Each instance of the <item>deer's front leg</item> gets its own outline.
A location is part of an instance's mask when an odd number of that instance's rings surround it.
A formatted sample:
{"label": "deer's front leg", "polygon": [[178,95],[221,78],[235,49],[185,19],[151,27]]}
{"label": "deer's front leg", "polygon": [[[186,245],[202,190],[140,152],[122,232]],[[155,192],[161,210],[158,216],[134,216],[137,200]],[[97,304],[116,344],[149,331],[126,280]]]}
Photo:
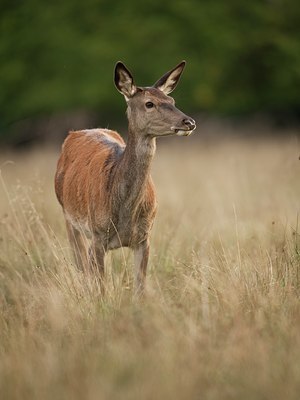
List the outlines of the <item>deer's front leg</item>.
{"label": "deer's front leg", "polygon": [[145,241],[139,244],[134,250],[134,254],[135,274],[135,291],[137,295],[141,295],[144,293],[145,285],[146,274],[149,255],[149,242],[150,241],[146,240]]}

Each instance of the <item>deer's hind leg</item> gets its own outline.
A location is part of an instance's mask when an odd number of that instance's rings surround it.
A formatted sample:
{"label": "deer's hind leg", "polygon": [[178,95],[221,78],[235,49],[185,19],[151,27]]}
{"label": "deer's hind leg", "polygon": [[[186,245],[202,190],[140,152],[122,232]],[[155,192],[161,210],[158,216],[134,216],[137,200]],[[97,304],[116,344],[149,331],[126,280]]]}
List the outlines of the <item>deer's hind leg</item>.
{"label": "deer's hind leg", "polygon": [[77,266],[80,270],[85,271],[87,262],[86,251],[83,235],[80,231],[75,228],[71,223],[66,220],[66,225],[69,241],[70,242],[73,255],[75,261]]}
{"label": "deer's hind leg", "polygon": [[97,236],[98,235],[94,235],[92,239],[91,245],[89,249],[88,255],[88,259],[89,271],[99,280],[101,291],[104,296],[105,293],[105,280],[104,282],[105,274],[104,262],[105,256],[105,249],[101,241]]}
{"label": "deer's hind leg", "polygon": [[97,236],[98,235],[94,235],[92,239],[91,245],[89,249],[88,260],[89,264],[89,268],[95,273],[100,275],[101,280],[103,280],[104,276],[104,267],[105,249],[101,241]]}
{"label": "deer's hind leg", "polygon": [[146,240],[145,241],[141,243],[135,248],[134,249],[134,253],[135,275],[135,292],[137,296],[141,296],[144,294],[147,269],[149,254],[149,242],[150,241]]}

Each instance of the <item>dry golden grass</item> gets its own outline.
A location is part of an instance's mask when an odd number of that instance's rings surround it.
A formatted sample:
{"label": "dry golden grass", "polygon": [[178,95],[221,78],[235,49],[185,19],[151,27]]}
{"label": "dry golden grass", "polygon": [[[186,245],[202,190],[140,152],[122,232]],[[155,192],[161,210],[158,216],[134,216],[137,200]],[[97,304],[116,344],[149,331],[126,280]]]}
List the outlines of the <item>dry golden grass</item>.
{"label": "dry golden grass", "polygon": [[298,219],[300,194],[299,175],[299,146],[296,139],[243,141],[233,140],[220,143],[203,143],[192,137],[160,141],[152,170],[160,203],[153,233],[147,296],[143,304],[132,301],[132,263],[129,251],[112,252],[107,261],[107,295],[103,300],[96,280],[83,275],[74,268],[67,241],[62,214],[54,195],[53,181],[57,152],[43,149],[23,155],[2,155],[0,163],[2,174],[0,208],[0,396],[4,399],[40,400],[49,399],[217,399],[298,399],[300,391],[300,250]]}

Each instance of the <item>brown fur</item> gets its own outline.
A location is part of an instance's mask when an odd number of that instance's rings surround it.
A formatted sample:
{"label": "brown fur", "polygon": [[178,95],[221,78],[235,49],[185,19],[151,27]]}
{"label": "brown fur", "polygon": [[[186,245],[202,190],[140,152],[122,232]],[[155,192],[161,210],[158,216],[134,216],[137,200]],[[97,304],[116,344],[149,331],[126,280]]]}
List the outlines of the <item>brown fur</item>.
{"label": "brown fur", "polygon": [[[84,269],[98,269],[102,276],[104,271],[104,255],[109,250],[126,246],[132,248],[135,253],[137,290],[143,290],[149,253],[149,238],[156,211],[156,201],[154,187],[150,174],[151,163],[155,152],[157,136],[175,134],[178,130],[189,133],[195,128],[194,121],[176,108],[173,99],[169,97],[158,87],[142,89],[135,86],[131,75],[122,63],[117,63],[115,81],[117,87],[126,98],[128,106],[127,113],[129,121],[128,141],[126,146],[121,136],[117,132],[105,129],[98,129],[70,132],[63,145],[61,155],[58,162],[55,183],[57,197],[63,209],[67,225],[68,234],[77,264]],[[181,63],[157,82],[168,92],[174,88],[185,64]],[[89,254],[85,251],[85,237],[92,239]],[[146,107],[149,102],[153,102],[153,107]]]}
{"label": "brown fur", "polygon": [[[128,188],[128,193],[121,193],[122,187],[118,183],[118,177],[124,175],[125,143],[117,132],[99,129],[88,131],[76,131],[69,134],[64,143],[61,156],[58,162],[55,184],[57,197],[64,210],[66,217],[76,228],[89,236],[94,235],[100,236],[102,240],[102,245],[106,251],[116,247],[126,246],[133,247],[147,238],[154,218],[156,203],[153,184],[149,173],[145,178],[145,191],[137,195],[135,199],[131,199],[130,188]],[[122,211],[122,206],[126,205],[129,201],[133,202],[128,213]],[[140,226],[135,227],[138,221]]]}

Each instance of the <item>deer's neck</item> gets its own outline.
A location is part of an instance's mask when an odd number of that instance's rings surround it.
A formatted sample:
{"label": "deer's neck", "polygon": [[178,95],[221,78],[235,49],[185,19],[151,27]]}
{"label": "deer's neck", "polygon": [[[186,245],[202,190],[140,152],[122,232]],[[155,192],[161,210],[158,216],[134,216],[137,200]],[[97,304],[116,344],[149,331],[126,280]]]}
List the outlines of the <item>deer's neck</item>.
{"label": "deer's neck", "polygon": [[119,195],[125,203],[127,207],[132,207],[139,202],[139,201],[143,196],[145,188],[150,177],[150,173],[151,163],[155,153],[156,147],[156,142],[155,138],[147,137],[131,129],[129,124],[128,140],[120,165],[120,178]]}

